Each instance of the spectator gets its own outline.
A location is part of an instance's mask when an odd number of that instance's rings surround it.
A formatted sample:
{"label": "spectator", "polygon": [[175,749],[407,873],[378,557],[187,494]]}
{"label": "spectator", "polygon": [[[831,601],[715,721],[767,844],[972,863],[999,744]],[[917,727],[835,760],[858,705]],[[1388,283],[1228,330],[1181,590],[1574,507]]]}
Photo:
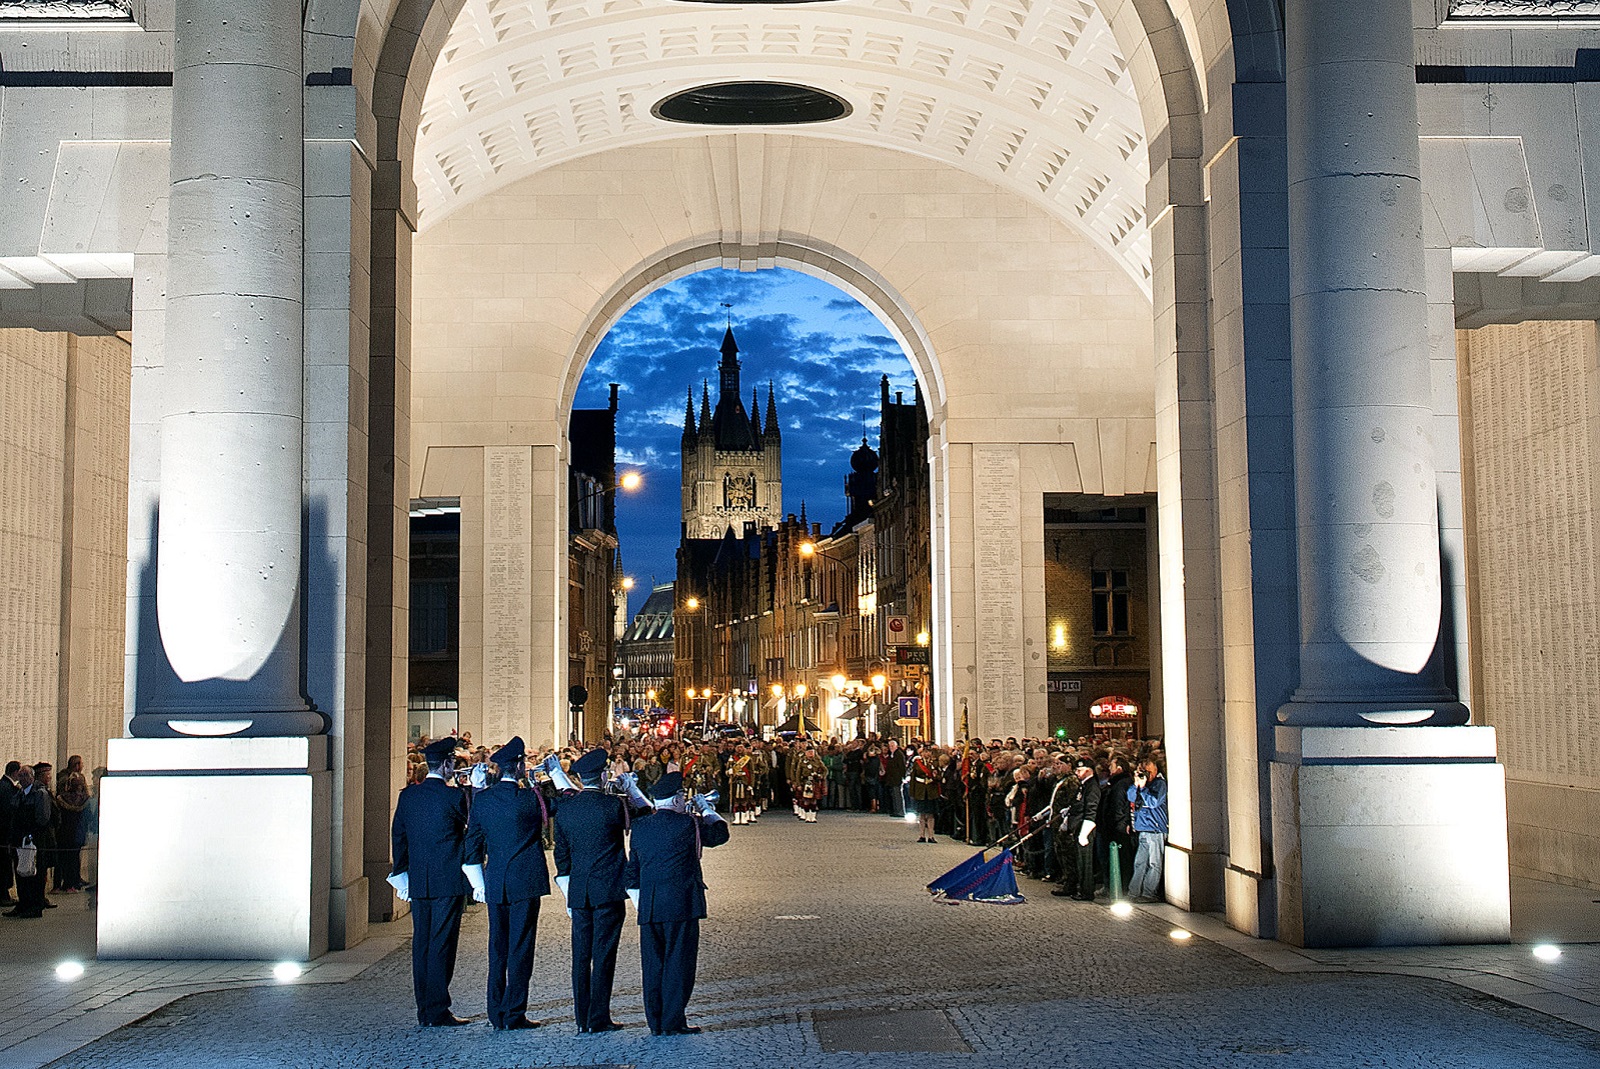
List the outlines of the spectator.
{"label": "spectator", "polygon": [[36,768],[43,769],[43,778],[36,780],[37,772],[22,765],[17,774],[18,793],[13,803],[10,846],[14,852],[30,842],[36,849],[34,871],[32,875],[17,874],[17,905],[2,915],[12,919],[38,919],[49,905],[45,897],[46,878],[52,846],[51,831],[53,816],[48,777],[50,766],[43,762]]}
{"label": "spectator", "polygon": [[1159,901],[1165,848],[1168,832],[1167,782],[1155,757],[1149,756],[1141,763],[1127,792],[1132,812],[1132,825],[1139,838],[1129,890],[1135,902],[1148,903]]}
{"label": "spectator", "polygon": [[72,755],[60,780],[54,800],[58,816],[56,831],[57,849],[52,890],[58,893],[76,893],[82,890],[84,885],[81,872],[81,853],[87,831],[84,815],[90,799],[88,784],[83,769],[83,758],[79,755]]}

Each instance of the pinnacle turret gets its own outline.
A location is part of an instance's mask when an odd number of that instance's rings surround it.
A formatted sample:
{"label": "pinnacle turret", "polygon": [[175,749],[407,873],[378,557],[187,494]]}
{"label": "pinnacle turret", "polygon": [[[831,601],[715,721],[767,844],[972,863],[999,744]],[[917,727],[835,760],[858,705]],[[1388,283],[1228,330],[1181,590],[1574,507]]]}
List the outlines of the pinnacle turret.
{"label": "pinnacle turret", "polygon": [[759,404],[757,390],[752,388],[752,403],[749,415],[753,438],[759,439],[762,435]]}
{"label": "pinnacle turret", "polygon": [[703,387],[701,407],[699,419],[699,432],[703,434],[709,432],[711,428],[711,410],[709,394],[709,385],[707,381],[703,381]]}
{"label": "pinnacle turret", "polygon": [[693,439],[697,433],[692,393],[692,387],[686,387],[686,410],[682,436],[686,439]]}
{"label": "pinnacle turret", "polygon": [[768,439],[776,440],[781,437],[776,410],[775,393],[774,385],[770,379],[765,419],[765,435]]}

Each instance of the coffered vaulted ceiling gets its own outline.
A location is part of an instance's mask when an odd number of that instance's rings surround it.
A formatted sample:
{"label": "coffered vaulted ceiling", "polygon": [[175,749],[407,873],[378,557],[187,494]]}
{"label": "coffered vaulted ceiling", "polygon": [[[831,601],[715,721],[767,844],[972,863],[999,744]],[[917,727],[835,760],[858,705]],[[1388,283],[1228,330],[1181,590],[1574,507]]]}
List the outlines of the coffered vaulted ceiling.
{"label": "coffered vaulted ceiling", "polygon": [[844,98],[854,110],[846,118],[822,124],[766,128],[896,148],[944,162],[1024,195],[1090,236],[1150,292],[1150,246],[1143,206],[1149,164],[1134,85],[1112,31],[1092,0],[844,0],[835,3],[713,4],[658,0],[468,0],[448,37],[424,101],[414,166],[423,228],[483,194],[555,164],[611,148],[731,127],[688,127],[652,117],[651,108],[664,97],[699,84],[766,79],[812,86]]}

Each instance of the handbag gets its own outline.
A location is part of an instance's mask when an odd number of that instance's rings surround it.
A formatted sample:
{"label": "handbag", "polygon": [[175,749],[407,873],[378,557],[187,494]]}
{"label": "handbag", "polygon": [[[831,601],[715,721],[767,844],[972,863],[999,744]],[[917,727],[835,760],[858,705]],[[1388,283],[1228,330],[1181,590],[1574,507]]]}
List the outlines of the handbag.
{"label": "handbag", "polygon": [[15,869],[16,875],[20,877],[34,877],[37,873],[37,855],[38,851],[31,836],[26,836],[17,850]]}

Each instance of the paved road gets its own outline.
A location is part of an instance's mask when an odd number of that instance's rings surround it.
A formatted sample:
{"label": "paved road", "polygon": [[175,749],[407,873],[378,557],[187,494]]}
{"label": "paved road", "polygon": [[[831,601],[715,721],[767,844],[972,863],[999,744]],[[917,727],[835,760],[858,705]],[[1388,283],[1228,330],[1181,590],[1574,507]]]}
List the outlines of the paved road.
{"label": "paved road", "polygon": [[[540,935],[531,1014],[548,1024],[535,1032],[495,1034],[485,1026],[427,1031],[414,1028],[406,948],[346,984],[270,987],[192,995],[53,1064],[74,1069],[185,1069],[203,1066],[385,1067],[629,1065],[656,1069],[776,1066],[786,1069],[876,1067],[1186,1066],[1585,1067],[1600,1065],[1600,1035],[1444,983],[1415,977],[1279,974],[1206,940],[1173,941],[1166,923],[1147,913],[1119,921],[1102,906],[1052,899],[1028,881],[1029,903],[1013,907],[937,904],[921,890],[924,883],[968,854],[964,846],[916,844],[913,827],[883,818],[826,814],[813,826],[773,813],[706,857],[712,917],[704,924],[700,979],[689,1013],[708,1032],[698,1037],[651,1038],[641,1023],[636,935],[625,933],[615,1011],[630,1026],[610,1036],[579,1037],[573,1026],[567,987],[566,920],[552,897]],[[482,1014],[486,928],[480,909],[466,924],[454,993],[458,1013]]]}

